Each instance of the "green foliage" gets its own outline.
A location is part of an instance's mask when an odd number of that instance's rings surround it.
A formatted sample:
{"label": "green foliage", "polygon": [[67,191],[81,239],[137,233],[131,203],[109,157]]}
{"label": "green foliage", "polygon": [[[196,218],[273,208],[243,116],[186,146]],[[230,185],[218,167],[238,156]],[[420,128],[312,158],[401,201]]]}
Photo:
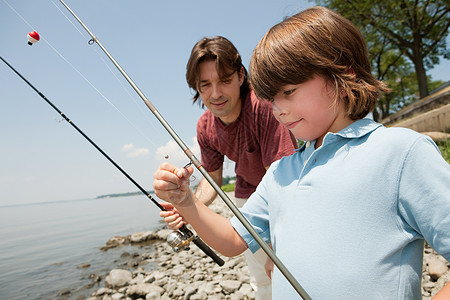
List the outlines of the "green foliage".
{"label": "green foliage", "polygon": [[231,176],[233,177],[228,176],[224,176],[222,180],[222,185],[221,189],[225,192],[230,192],[235,190],[235,186],[236,176]]}
{"label": "green foliage", "polygon": [[298,148],[301,148],[305,143],[306,142],[299,139],[295,139],[297,140]]}
{"label": "green foliage", "polygon": [[447,82],[445,82],[441,80],[436,80],[438,81],[434,81],[430,82],[430,85],[429,85],[431,93],[430,91],[430,95],[433,91],[434,90],[444,85]]}
{"label": "green foliage", "polygon": [[235,190],[235,183],[231,183],[233,184],[228,184],[224,185],[221,187],[224,192],[230,192]]}
{"label": "green foliage", "polygon": [[450,139],[446,139],[448,140],[441,142],[437,142],[437,144],[445,160],[450,164]]}

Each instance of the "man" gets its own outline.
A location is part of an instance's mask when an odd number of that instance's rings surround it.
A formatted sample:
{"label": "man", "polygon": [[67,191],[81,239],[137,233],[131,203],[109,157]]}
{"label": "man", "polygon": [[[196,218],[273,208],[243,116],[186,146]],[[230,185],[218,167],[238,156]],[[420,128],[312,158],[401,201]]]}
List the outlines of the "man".
{"label": "man", "polygon": [[[255,190],[270,164],[284,156],[293,154],[298,143],[288,130],[279,124],[273,116],[271,104],[265,101],[259,101],[251,90],[247,77],[247,71],[242,64],[242,60],[237,50],[231,42],[225,38],[220,36],[211,38],[202,38],[193,48],[187,66],[186,77],[189,87],[195,91],[193,102],[201,100],[201,106],[208,108],[198,121],[197,126],[197,139],[200,146],[202,165],[218,185],[222,185],[224,155],[235,162],[235,170],[236,176],[235,193],[236,205],[241,208],[246,200]],[[244,252],[249,268],[251,284],[255,291],[256,299],[271,299],[271,289],[270,270],[264,271],[267,255],[260,250],[254,254],[249,251]],[[207,181],[203,178],[196,190],[195,194],[198,199],[207,205],[211,204],[218,194]],[[165,205],[168,210],[160,213],[171,229],[178,229],[185,221],[171,205]]]}

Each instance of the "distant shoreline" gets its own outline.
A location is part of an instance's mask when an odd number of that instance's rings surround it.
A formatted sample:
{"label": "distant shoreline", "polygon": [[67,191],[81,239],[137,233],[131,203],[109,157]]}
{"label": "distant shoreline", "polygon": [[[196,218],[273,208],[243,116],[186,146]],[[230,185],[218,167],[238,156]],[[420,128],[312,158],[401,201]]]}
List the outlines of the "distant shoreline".
{"label": "distant shoreline", "polygon": [[[131,196],[142,195],[142,192],[137,192],[119,193],[102,195],[92,198],[68,199],[69,200],[56,200],[50,201],[34,202],[14,203],[2,205],[0,205],[0,208],[14,207],[27,206],[37,205],[56,204],[60,204],[70,202],[83,201],[87,201],[98,200],[107,198],[126,197]],[[148,191],[149,194],[154,194],[154,191]]]}
{"label": "distant shoreline", "polygon": [[[140,195],[143,193],[140,191],[136,192],[119,193],[109,194],[97,196],[95,199],[107,198],[118,197],[124,197],[131,196]],[[154,191],[152,190],[148,191],[145,191],[150,194],[154,194]]]}

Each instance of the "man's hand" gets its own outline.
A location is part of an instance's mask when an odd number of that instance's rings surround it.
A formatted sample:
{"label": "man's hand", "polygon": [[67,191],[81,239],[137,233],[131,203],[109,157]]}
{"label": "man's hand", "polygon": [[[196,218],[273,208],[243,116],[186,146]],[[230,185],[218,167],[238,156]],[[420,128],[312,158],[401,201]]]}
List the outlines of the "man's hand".
{"label": "man's hand", "polygon": [[[267,257],[264,267],[266,273],[269,278],[272,279],[271,277],[274,269],[274,264],[270,257]],[[269,246],[273,251],[273,248],[271,244],[269,244]]]}

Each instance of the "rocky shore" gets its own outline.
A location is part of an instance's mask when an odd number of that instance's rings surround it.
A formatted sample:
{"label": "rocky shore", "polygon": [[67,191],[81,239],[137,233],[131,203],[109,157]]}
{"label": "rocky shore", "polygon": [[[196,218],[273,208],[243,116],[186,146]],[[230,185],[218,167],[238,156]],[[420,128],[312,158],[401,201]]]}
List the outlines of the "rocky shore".
{"label": "rocky shore", "polygon": [[[149,300],[154,299],[192,299],[254,299],[254,292],[249,283],[249,276],[245,260],[242,255],[232,258],[221,257],[225,260],[225,265],[220,267],[195,246],[191,245],[188,249],[177,253],[172,250],[165,240],[171,230],[161,228],[161,230],[136,233],[126,236],[117,236],[110,239],[101,250],[105,251],[125,245],[132,245],[139,248],[152,243],[151,251],[143,251],[131,254],[126,251],[121,255],[129,260],[126,265],[113,269],[107,274],[91,274],[92,286],[98,287],[87,300],[113,300],[124,299],[128,300],[141,299]],[[431,299],[450,279],[450,264],[427,246],[424,255],[424,264],[422,296],[425,300]],[[210,208],[227,217],[231,214],[228,208],[220,200],[214,202]]]}

